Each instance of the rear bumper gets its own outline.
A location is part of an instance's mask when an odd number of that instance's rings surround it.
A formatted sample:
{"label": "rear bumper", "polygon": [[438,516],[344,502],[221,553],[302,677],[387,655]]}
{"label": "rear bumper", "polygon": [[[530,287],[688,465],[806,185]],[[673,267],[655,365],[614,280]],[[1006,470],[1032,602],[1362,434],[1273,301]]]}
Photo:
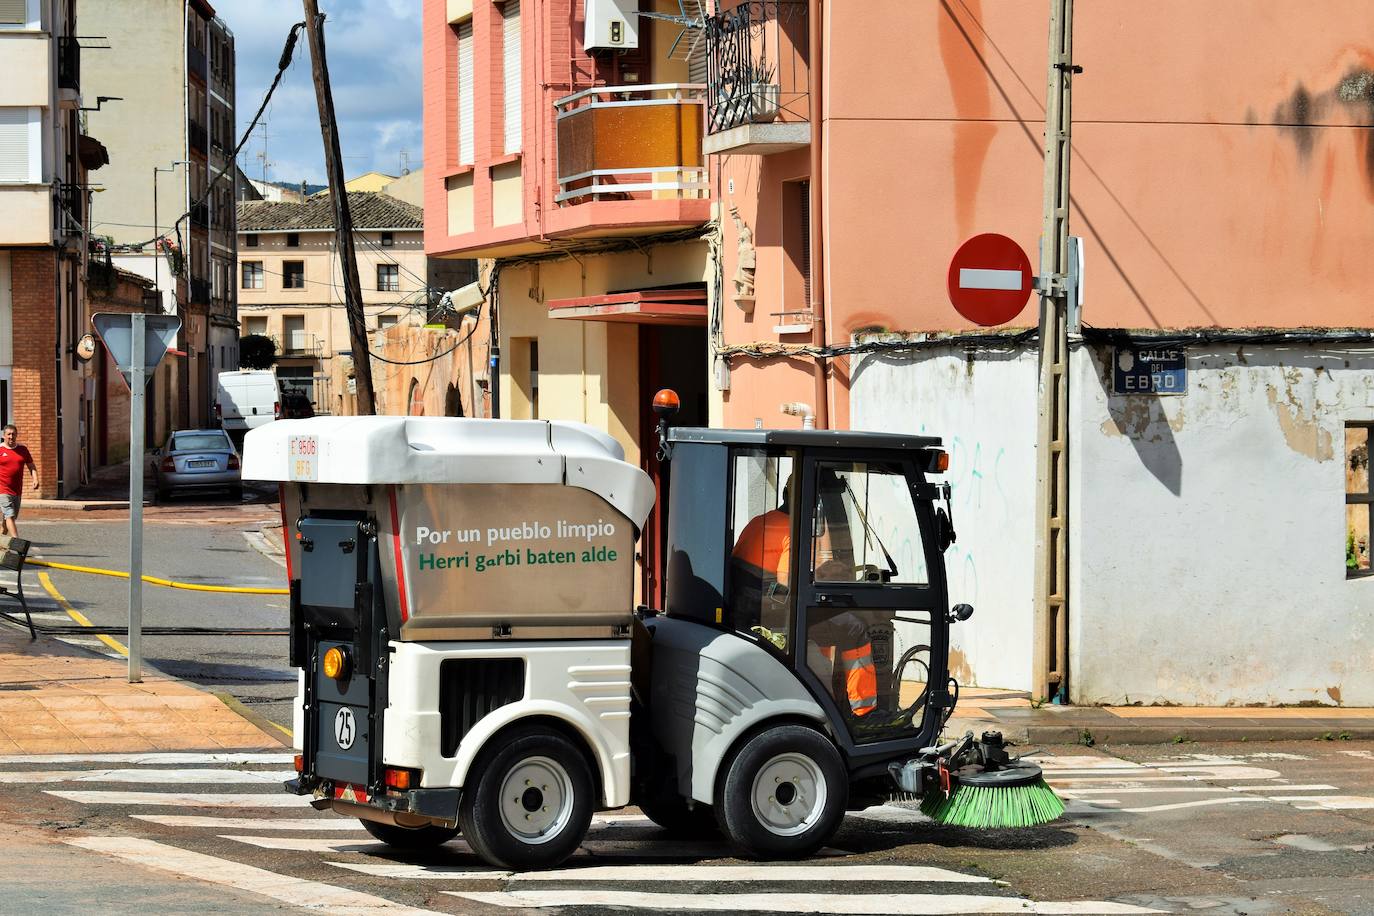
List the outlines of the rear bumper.
{"label": "rear bumper", "polygon": [[220,489],[241,485],[242,479],[239,471],[213,471],[204,473],[184,472],[162,472],[159,477],[159,487],[166,489]]}
{"label": "rear bumper", "polygon": [[[423,788],[368,797],[362,787],[337,785],[331,781],[302,776],[284,782],[287,793],[301,796],[312,795],[312,806],[319,810],[335,809],[341,813],[365,816],[366,812],[357,812],[357,808],[369,808],[392,815],[407,814],[455,825],[461,792],[459,788]],[[349,788],[354,789],[352,798],[345,797],[342,793]]]}

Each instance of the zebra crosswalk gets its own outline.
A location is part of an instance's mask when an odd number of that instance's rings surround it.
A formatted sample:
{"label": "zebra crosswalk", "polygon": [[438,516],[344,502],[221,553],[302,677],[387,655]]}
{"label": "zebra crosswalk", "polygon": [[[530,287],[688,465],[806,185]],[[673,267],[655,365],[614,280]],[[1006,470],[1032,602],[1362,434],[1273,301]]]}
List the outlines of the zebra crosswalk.
{"label": "zebra crosswalk", "polygon": [[[377,842],[355,821],[312,809],[306,800],[283,793],[279,782],[289,776],[290,754],[225,752],[0,756],[0,783],[10,793],[42,798],[49,818],[55,804],[81,826],[62,833],[61,842],[136,866],[258,896],[268,905],[351,914],[506,913],[544,909],[594,914],[613,908],[646,913],[743,912],[815,914],[1010,913],[1149,913],[1158,911],[1126,903],[1099,900],[1031,901],[1007,885],[975,871],[908,863],[909,855],[882,861],[841,848],[829,849],[806,863],[752,863],[735,860],[721,841],[677,841],[634,810],[599,814],[581,848],[558,869],[517,873],[485,865],[459,837],[439,850],[409,857]],[[842,836],[852,836],[867,823],[885,830],[922,823],[924,817],[910,807],[890,805],[855,813]]]}

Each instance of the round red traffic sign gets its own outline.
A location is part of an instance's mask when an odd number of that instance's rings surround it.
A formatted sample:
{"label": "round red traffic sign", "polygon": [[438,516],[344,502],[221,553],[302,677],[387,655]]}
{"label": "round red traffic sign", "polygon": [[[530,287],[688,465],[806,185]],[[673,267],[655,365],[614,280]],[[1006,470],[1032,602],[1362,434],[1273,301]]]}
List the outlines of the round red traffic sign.
{"label": "round red traffic sign", "polygon": [[1033,289],[1033,273],[1027,256],[1015,241],[1001,234],[987,233],[972,237],[961,245],[951,261],[948,274],[948,294],[952,305],[962,316],[979,325],[992,326],[1006,323],[1022,311]]}

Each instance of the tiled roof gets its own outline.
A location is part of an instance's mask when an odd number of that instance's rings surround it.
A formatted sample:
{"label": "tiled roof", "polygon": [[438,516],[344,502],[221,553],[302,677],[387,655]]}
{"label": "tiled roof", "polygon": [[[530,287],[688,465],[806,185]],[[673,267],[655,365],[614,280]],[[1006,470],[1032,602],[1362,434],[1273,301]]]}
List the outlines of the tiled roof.
{"label": "tiled roof", "polygon": [[[242,201],[237,204],[238,232],[331,229],[334,225],[332,198],[327,195],[300,202]],[[354,229],[423,229],[423,211],[418,207],[379,192],[350,192],[348,198]]]}

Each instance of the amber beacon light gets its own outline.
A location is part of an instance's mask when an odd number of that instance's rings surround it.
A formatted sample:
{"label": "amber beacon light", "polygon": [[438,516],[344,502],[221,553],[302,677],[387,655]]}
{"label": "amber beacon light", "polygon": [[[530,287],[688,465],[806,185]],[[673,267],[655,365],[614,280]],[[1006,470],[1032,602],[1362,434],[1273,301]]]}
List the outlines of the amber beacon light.
{"label": "amber beacon light", "polygon": [[336,680],[343,680],[348,677],[350,665],[348,653],[342,647],[336,646],[325,651],[322,661],[322,671],[326,677]]}

